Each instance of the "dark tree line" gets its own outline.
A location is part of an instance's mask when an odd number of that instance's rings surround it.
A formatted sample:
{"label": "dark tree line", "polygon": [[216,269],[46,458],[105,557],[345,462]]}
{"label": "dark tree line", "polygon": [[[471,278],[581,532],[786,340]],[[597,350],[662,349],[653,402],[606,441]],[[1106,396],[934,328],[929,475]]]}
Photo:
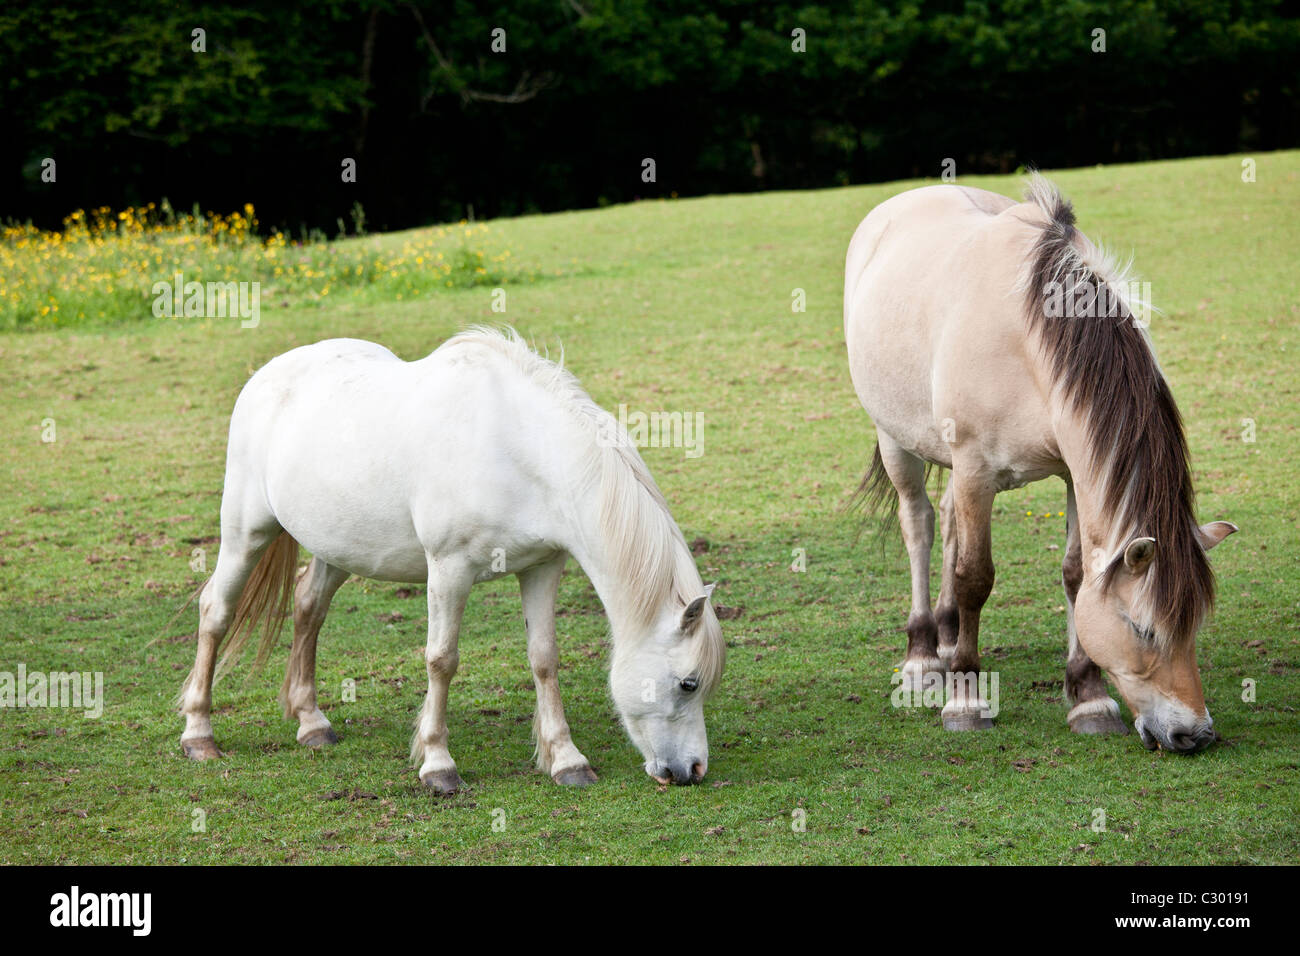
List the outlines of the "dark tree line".
{"label": "dark tree line", "polygon": [[[0,215],[52,225],[73,208],[157,201],[227,211],[254,202],[264,223],[332,227],[360,201],[373,228],[394,228],[441,220],[572,208],[653,196],[828,186],[939,172],[948,157],[960,173],[1014,170],[1018,165],[1064,166],[1292,147],[1300,138],[1300,19],[1283,0],[1005,0],[865,0],[836,4],[730,0],[515,0],[497,5],[456,0],[333,0],[256,4],[8,0],[0,13]],[[342,182],[343,159],[356,160],[357,182]],[[46,158],[55,159],[55,183],[41,181]],[[644,159],[655,160],[655,181],[643,181]]]}

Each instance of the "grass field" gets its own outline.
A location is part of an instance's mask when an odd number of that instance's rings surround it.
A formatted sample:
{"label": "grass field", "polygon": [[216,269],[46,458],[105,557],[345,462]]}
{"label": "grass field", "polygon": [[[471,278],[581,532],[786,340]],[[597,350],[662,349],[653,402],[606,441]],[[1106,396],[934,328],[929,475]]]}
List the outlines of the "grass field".
{"label": "grass field", "polygon": [[[1221,587],[1218,611],[1197,642],[1208,705],[1223,741],[1192,759],[1144,751],[1134,737],[1098,739],[1068,734],[1062,697],[1066,624],[1059,575],[1064,485],[1055,479],[998,497],[993,531],[998,580],[983,617],[984,668],[1000,672],[1001,712],[994,732],[954,735],[941,731],[937,713],[890,707],[890,675],[903,655],[908,579],[902,546],[855,539],[857,522],[837,512],[866,468],[874,434],[849,385],[841,329],[842,260],[853,228],[874,204],[913,184],[669,201],[490,223],[492,250],[510,249],[506,314],[493,312],[491,287],[430,283],[398,301],[388,285],[356,285],[328,295],[264,294],[261,321],[154,319],[143,293],[137,309],[72,328],[1,334],[4,492],[0,506],[0,671],[103,671],[106,704],[99,720],[61,709],[0,709],[0,863],[802,863],[1300,863],[1298,517],[1300,152],[1258,155],[1257,182],[1242,183],[1240,156],[1055,173],[1090,236],[1134,255],[1159,309],[1151,332],[1187,422],[1202,520],[1230,519],[1242,529],[1213,553]],[[604,407],[704,413],[703,456],[687,459],[679,447],[643,450],[688,540],[704,539],[697,562],[727,608],[728,670],[708,710],[711,768],[701,788],[656,788],[618,723],[606,691],[606,621],[588,581],[571,561],[560,594],[561,683],[574,738],[602,778],[585,791],[557,787],[531,765],[533,695],[514,579],[474,589],[449,704],[451,748],[470,791],[442,800],[422,790],[406,751],[423,692],[424,591],[353,579],[339,592],[320,638],[321,705],[345,740],[326,753],[300,749],[276,702],[287,646],[248,684],[243,668],[215,689],[214,725],[225,759],[200,765],[181,757],[172,699],[193,660],[196,612],[170,619],[205,574],[190,569],[196,547],[215,557],[228,414],[243,382],[272,355],[334,335],[376,339],[407,359],[422,356],[465,324],[503,321],[557,352]],[[424,240],[412,233],[344,241],[378,253]],[[1015,176],[961,180],[1016,195]],[[356,680],[356,702],[341,702],[344,679]],[[806,292],[807,312],[791,311],[794,289]],[[1256,700],[1243,702],[1244,679],[1255,681]],[[799,548],[807,571],[790,569]]]}

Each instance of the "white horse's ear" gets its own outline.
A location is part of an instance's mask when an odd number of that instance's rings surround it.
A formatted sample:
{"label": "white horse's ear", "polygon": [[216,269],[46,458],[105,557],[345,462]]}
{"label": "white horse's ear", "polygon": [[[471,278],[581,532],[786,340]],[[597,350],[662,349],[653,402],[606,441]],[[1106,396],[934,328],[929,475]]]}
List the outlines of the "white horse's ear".
{"label": "white horse's ear", "polygon": [[[715,581],[714,583],[706,584],[704,595],[706,598],[710,597],[717,585]],[[1233,530],[1237,530],[1234,527]]]}
{"label": "white horse's ear", "polygon": [[1199,527],[1197,534],[1198,539],[1205,551],[1209,551],[1229,535],[1239,530],[1234,524],[1224,521],[1216,521]]}
{"label": "white horse's ear", "polygon": [[681,631],[685,634],[691,634],[698,625],[703,613],[704,608],[715,585],[708,585],[705,589],[705,593],[691,601],[686,607],[682,615],[680,626]]}
{"label": "white horse's ear", "polygon": [[1148,566],[1155,556],[1156,550],[1156,543],[1154,538],[1148,537],[1134,539],[1124,550],[1124,563],[1129,572],[1135,575],[1142,573]]}

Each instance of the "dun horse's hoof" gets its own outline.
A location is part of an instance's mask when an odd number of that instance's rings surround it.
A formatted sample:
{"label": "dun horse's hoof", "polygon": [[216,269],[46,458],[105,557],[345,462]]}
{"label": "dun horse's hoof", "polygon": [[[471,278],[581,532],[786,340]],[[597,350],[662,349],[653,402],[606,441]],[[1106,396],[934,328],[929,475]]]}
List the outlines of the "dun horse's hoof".
{"label": "dun horse's hoof", "polygon": [[1123,735],[1128,733],[1128,728],[1120,716],[1118,705],[1112,700],[1107,698],[1080,703],[1073,708],[1067,718],[1070,732],[1085,734],[1116,734]]}
{"label": "dun horse's hoof", "polygon": [[901,685],[905,691],[915,694],[923,694],[927,691],[939,691],[941,703],[947,668],[947,664],[938,657],[908,658],[901,667]]}
{"label": "dun horse's hoof", "polygon": [[181,739],[182,752],[189,758],[198,761],[219,759],[222,755],[216,745],[213,737]]}
{"label": "dun horse's hoof", "polygon": [[1082,734],[1096,734],[1100,735],[1111,734],[1124,735],[1129,732],[1126,724],[1119,718],[1114,716],[1094,715],[1088,715],[1079,718],[1069,724],[1071,732]]}
{"label": "dun horse's hoof", "polygon": [[298,741],[303,746],[314,748],[319,748],[336,744],[341,740],[331,726],[313,729]]}
{"label": "dun horse's hoof", "polygon": [[451,795],[465,788],[465,783],[459,776],[457,770],[453,769],[434,771],[421,776],[421,781],[425,787],[440,795]]}
{"label": "dun horse's hoof", "polygon": [[589,765],[567,769],[559,772],[553,776],[553,780],[558,784],[566,786],[584,787],[597,782],[598,777]]}
{"label": "dun horse's hoof", "polygon": [[990,730],[994,728],[993,720],[989,717],[985,716],[978,710],[956,710],[949,712],[943,712],[942,721],[944,729],[950,731],[961,731]]}

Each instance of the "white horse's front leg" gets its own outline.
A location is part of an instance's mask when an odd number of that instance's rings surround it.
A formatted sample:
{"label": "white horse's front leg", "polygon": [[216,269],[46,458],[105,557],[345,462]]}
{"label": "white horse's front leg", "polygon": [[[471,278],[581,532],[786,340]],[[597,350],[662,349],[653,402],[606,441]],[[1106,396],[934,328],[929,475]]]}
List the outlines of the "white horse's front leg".
{"label": "white horse's front leg", "polygon": [[525,620],[529,659],[535,683],[537,698],[534,729],[538,767],[551,775],[555,782],[565,785],[584,786],[595,782],[597,778],[587,759],[573,744],[564,712],[558,684],[558,651],[555,628],[555,599],[566,556],[560,555],[556,559],[518,574]]}
{"label": "white horse's front leg", "polygon": [[448,688],[458,666],[458,636],[467,596],[473,579],[467,569],[456,562],[430,557],[428,583],[428,638],[426,650],[426,665],[428,676],[428,691],[412,742],[411,759],[419,762],[419,776],[424,785],[438,793],[451,794],[464,787],[449,751],[446,712]]}

